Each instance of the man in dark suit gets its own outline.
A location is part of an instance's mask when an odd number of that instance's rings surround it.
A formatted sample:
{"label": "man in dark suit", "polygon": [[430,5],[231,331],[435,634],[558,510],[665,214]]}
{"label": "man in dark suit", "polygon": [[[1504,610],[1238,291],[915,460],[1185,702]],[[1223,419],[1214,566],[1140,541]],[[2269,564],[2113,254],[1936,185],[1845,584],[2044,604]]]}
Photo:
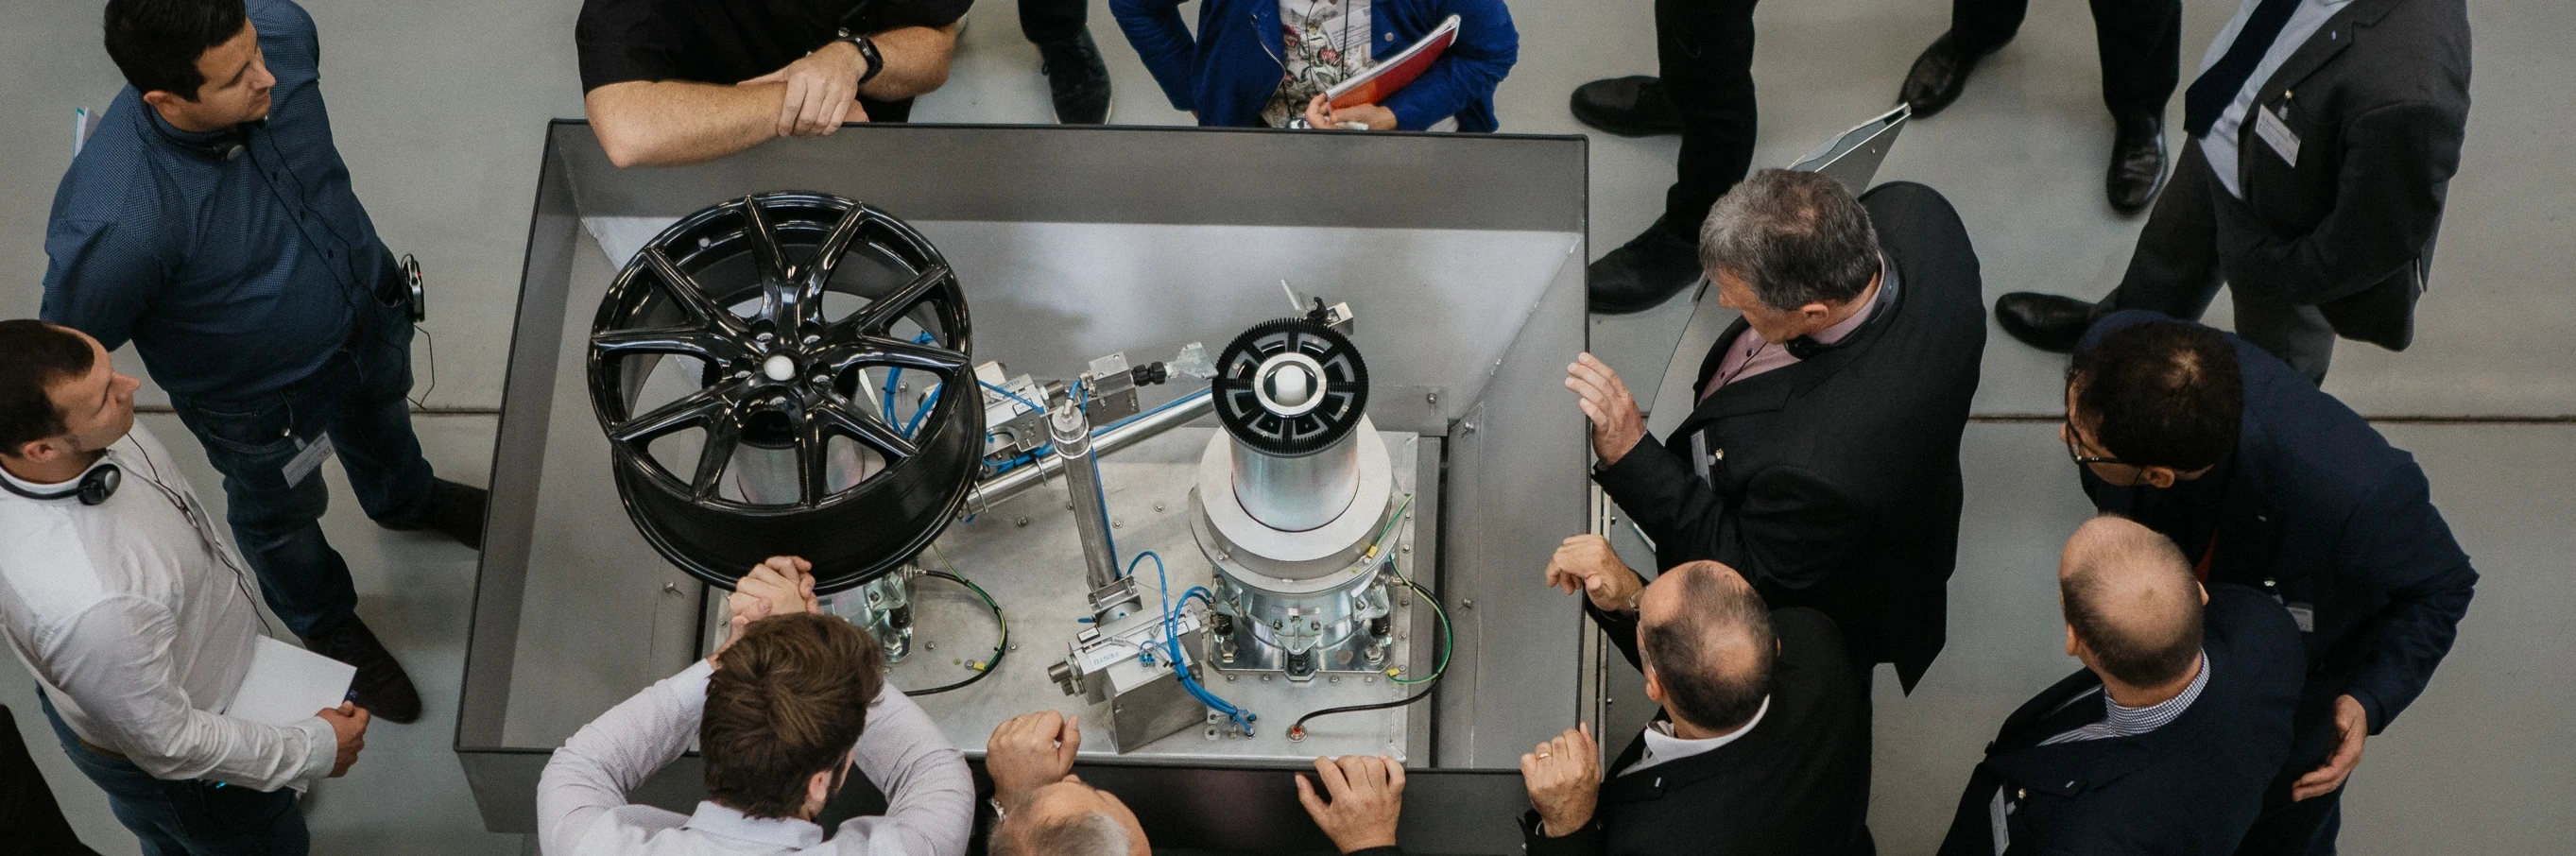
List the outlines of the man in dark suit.
{"label": "man in dark suit", "polygon": [[[1659,565],[1713,558],[1738,570],[1773,607],[1812,606],[1836,620],[1857,663],[1891,662],[1909,692],[1944,644],[1945,583],[1954,565],[1961,498],[1958,444],[1976,385],[1984,334],[1978,261],[1956,213],[1936,191],[1909,182],[1880,186],[1856,200],[1830,177],[1768,169],[1744,181],[1715,206],[1701,235],[1701,257],[1724,305],[1743,312],[1698,369],[1697,402],[1662,402],[1692,412],[1666,441],[1648,437],[1635,400],[1612,369],[1586,353],[1568,370],[1599,459],[1594,478],[1656,544]],[[1603,603],[1632,598],[1643,583],[1597,536],[1576,536],[1558,554],[1555,569],[1578,577]]]}
{"label": "man in dark suit", "polygon": [[[1701,560],[1665,572],[1632,605],[1587,602],[1587,612],[1625,656],[1645,673],[1647,696],[1664,706],[1654,720],[1610,766],[1606,781],[1590,731],[1572,729],[1523,755],[1521,767],[1534,809],[1524,818],[1525,850],[1532,856],[1686,853],[1812,854],[1872,852],[1866,828],[1870,744],[1865,674],[1854,667],[1830,618],[1810,608],[1769,609],[1750,585],[1725,565]],[[1570,592],[1579,582],[1551,573],[1550,583]]]}
{"label": "man in dark suit", "polygon": [[2221,856],[2232,853],[2260,811],[2263,791],[2287,758],[2304,664],[2296,627],[2282,607],[2255,590],[2236,585],[2201,586],[2190,563],[2170,540],[2135,522],[2105,514],[2080,527],[2062,552],[2058,578],[2068,652],[2086,667],[2042,692],[2012,714],[1973,772],[1941,851],[1942,856],[2001,856],[2005,853],[2146,853]]}
{"label": "man in dark suit", "polygon": [[2304,635],[2307,669],[2289,762],[2265,796],[2264,814],[2246,838],[2247,853],[2331,853],[2339,821],[2339,796],[2370,735],[2379,733],[2420,694],[2451,645],[2479,577],[2431,501],[2427,479],[2409,454],[2390,446],[2367,422],[2268,352],[2209,328],[2139,311],[2108,316],[2080,344],[2068,380],[2069,420],[2062,433],[2097,510],[2136,519],[2177,543],[2205,581],[2252,586],[2284,604]]}
{"label": "man in dark suit", "polygon": [[[2178,79],[2181,0],[2092,0],[2090,6],[2096,29],[2104,100],[2115,121],[2114,143],[2105,188],[2112,208],[2125,217],[2145,209],[2163,185],[2166,162],[2162,120]],[[2011,41],[2027,14],[2028,0],[1953,0],[1951,27],[1918,57],[1902,85],[1898,99],[1912,106],[1915,119],[1928,118],[1948,106],[1962,93],[1967,77],[1981,59]]]}
{"label": "man in dark suit", "polygon": [[2321,383],[2338,335],[2400,351],[2412,343],[2414,302],[2425,289],[2449,180],[2457,170],[2469,102],[2469,36],[2463,0],[2248,0],[2208,53],[2201,76],[2186,93],[2187,144],[2174,181],[2145,225],[2122,284],[2096,304],[2048,294],[2013,293],[1999,299],[1994,310],[2004,330],[2035,347],[2064,353],[2099,316],[2122,309],[2147,309],[2186,319],[2199,319],[2224,280],[2233,298],[2238,333]]}

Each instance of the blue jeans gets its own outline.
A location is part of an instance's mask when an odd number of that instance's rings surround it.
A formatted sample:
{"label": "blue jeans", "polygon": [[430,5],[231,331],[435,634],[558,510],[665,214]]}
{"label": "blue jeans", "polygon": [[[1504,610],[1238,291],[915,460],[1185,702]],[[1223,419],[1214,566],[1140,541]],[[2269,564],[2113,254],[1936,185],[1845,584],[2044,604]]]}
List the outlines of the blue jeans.
{"label": "blue jeans", "polygon": [[223,474],[230,523],[236,542],[259,579],[266,602],[294,633],[309,640],[353,619],[356,596],[347,564],[327,542],[318,521],[328,508],[329,493],[318,469],[290,486],[283,470],[307,446],[327,434],[365,512],[379,524],[413,526],[426,511],[434,476],[414,434],[405,397],[412,386],[409,351],[413,330],[406,310],[369,301],[362,306],[366,327],[311,375],[275,392],[235,399],[208,396],[172,397],[175,412],[203,445],[214,467]]}
{"label": "blue jeans", "polygon": [[198,780],[174,781],[156,779],[128,761],[84,747],[40,691],[41,705],[66,754],[76,767],[107,794],[113,815],[138,838],[145,856],[301,856],[309,851],[309,834],[303,817],[297,809],[298,794],[290,787],[268,792]]}

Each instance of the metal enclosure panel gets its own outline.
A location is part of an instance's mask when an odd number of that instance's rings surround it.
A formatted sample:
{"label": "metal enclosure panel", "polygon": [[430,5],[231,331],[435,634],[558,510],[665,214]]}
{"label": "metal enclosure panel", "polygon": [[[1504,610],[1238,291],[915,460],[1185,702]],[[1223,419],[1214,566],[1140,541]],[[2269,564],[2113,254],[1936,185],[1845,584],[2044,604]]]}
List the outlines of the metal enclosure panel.
{"label": "metal enclosure panel", "polygon": [[[1251,322],[1288,313],[1277,279],[1360,310],[1359,336],[1387,400],[1371,406],[1384,428],[1426,434],[1425,450],[1447,458],[1415,469],[1450,482],[1441,502],[1418,513],[1441,526],[1439,589],[1462,624],[1451,674],[1431,701],[1436,765],[1421,776],[1424,805],[1440,804],[1450,768],[1509,805],[1508,771],[1526,746],[1574,722],[1581,614],[1545,596],[1534,571],[1560,537],[1586,529],[1583,425],[1558,384],[1563,363],[1583,347],[1584,144],[1580,139],[1454,135],[1302,135],[1190,129],[855,127],[821,140],[780,141],[704,167],[615,171],[583,124],[565,121],[551,128],[531,234],[493,476],[492,545],[483,555],[457,744],[492,829],[529,831],[534,785],[546,752],[599,712],[688,662],[705,602],[699,588],[645,547],[620,508],[582,385],[588,323],[629,232],[744,193],[786,188],[829,191],[881,205],[918,226],[960,266],[977,320],[980,359],[1004,359],[1018,372],[1068,376],[1092,357],[1123,348],[1139,361],[1164,358],[1185,341],[1221,341]],[[1293,836],[1304,824],[1278,771],[1098,764],[1142,789],[1212,793],[1204,784],[1257,775],[1287,813],[1239,811],[1231,831]],[[657,775],[654,800],[684,807],[696,789],[693,760]],[[1429,850],[1508,850],[1507,822],[1476,836],[1450,829]],[[1174,846],[1250,846],[1177,821],[1155,832]],[[1408,812],[1407,831],[1446,827],[1445,812]],[[1062,645],[1032,631],[1020,657]],[[1510,681],[1478,679],[1508,661]]]}

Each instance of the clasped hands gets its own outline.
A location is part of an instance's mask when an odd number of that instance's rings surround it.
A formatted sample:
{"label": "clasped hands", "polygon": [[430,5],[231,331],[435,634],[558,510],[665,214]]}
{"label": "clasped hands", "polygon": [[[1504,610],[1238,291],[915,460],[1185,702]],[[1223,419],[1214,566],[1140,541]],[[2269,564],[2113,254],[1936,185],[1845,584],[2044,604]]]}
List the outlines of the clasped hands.
{"label": "clasped hands", "polygon": [[800,613],[821,614],[810,562],[799,557],[775,556],[756,566],[737,581],[736,588],[727,598],[728,630],[725,640],[709,658],[710,665],[742,634],[749,623],[774,615]]}
{"label": "clasped hands", "polygon": [[786,88],[776,129],[777,136],[809,137],[832,134],[846,121],[869,121],[864,108],[857,101],[859,79],[869,71],[868,61],[853,44],[836,40],[774,72],[740,82],[737,87],[784,84]]}

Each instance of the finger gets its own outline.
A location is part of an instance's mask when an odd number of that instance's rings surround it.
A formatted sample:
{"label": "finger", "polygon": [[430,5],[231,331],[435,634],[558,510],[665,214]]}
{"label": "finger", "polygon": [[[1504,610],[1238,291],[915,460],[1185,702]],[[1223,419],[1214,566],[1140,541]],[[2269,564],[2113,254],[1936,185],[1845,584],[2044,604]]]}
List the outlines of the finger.
{"label": "finger", "polygon": [[[1537,775],[1540,762],[1535,752],[1523,754],[1520,758],[1520,768],[1525,780],[1532,779]],[[1536,787],[1533,781],[1530,786]]]}
{"label": "finger", "polygon": [[1332,759],[1319,757],[1316,761],[1318,776],[1334,801],[1338,802],[1348,795],[1350,787],[1341,767]]}
{"label": "finger", "polygon": [[1060,761],[1069,767],[1077,755],[1081,740],[1078,718],[1065,718],[1059,724],[1055,738],[1058,745],[1058,756]]}
{"label": "finger", "polygon": [[1588,399],[1578,400],[1578,407],[1590,423],[1597,426],[1606,426],[1611,422],[1605,409]]}
{"label": "finger", "polygon": [[800,81],[793,78],[782,78],[781,82],[786,85],[782,95],[780,116],[776,125],[776,136],[790,136],[793,132],[796,114],[799,104],[799,91]]}
{"label": "finger", "polygon": [[828,124],[825,133],[829,134],[837,131],[845,121],[849,110],[856,102],[848,98],[842,98],[835,101],[828,120]]}
{"label": "finger", "polygon": [[1327,812],[1327,806],[1315,792],[1305,774],[1299,773],[1294,776],[1298,793],[1299,803],[1313,816],[1319,818]]}
{"label": "finger", "polygon": [[773,72],[739,82],[736,86],[750,86],[783,82],[783,69]]}
{"label": "finger", "polygon": [[1393,792],[1400,795],[1404,787],[1405,781],[1405,770],[1403,764],[1390,757],[1382,757],[1381,761],[1386,771],[1388,785]]}
{"label": "finger", "polygon": [[363,708],[353,708],[353,717],[360,729],[362,734],[366,727],[372,719],[372,714],[367,710]]}

